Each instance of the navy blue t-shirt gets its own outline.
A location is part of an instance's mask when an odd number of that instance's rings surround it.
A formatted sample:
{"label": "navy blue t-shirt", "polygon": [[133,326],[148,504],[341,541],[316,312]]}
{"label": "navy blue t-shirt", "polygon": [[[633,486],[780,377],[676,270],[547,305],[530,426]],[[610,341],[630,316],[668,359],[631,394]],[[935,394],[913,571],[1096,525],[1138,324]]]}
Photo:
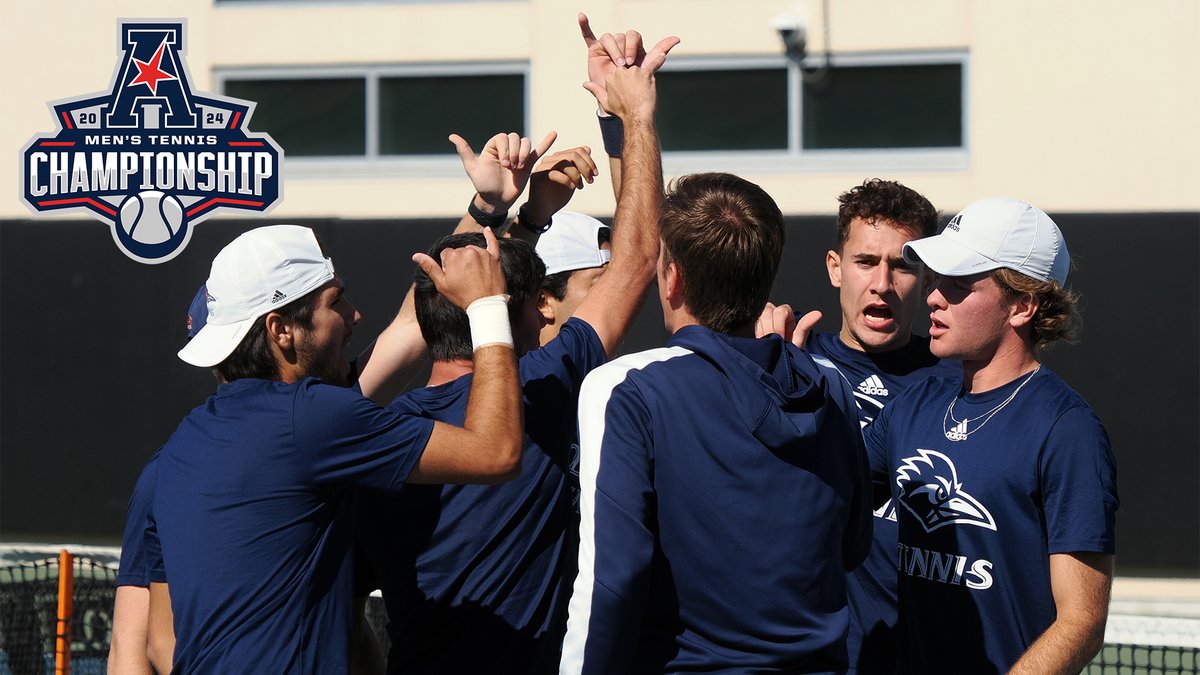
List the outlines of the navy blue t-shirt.
{"label": "navy blue t-shirt", "polygon": [[899,672],[940,673],[1005,673],[1056,618],[1050,584],[1049,555],[1078,552],[1115,553],[1115,517],[1118,506],[1114,461],[1106,431],[1088,404],[1045,365],[1018,391],[1026,376],[989,392],[960,395],[961,379],[935,378],[916,385],[890,404],[864,433],[873,464],[884,464],[898,515],[899,533],[898,557],[900,612],[898,628]]}
{"label": "navy blue t-shirt", "polygon": [[[894,673],[896,653],[897,589],[896,563],[897,531],[895,510],[890,499],[890,489],[887,483],[880,481],[873,484],[874,524],[871,551],[862,565],[848,574],[847,585],[851,615],[847,644],[850,662],[849,671],[864,675]],[[887,404],[910,385],[936,375],[953,378],[961,375],[961,363],[951,360],[940,360],[929,351],[929,337],[913,335],[903,348],[883,353],[868,353],[850,348],[841,339],[838,333],[813,333],[804,348],[815,357],[823,357],[841,372],[851,386],[859,408],[861,425],[866,428]]]}
{"label": "navy blue t-shirt", "polygon": [[349,668],[349,638],[353,619],[350,487],[397,491],[415,467],[432,432],[433,422],[380,408],[353,390],[308,379],[293,384],[244,378],[219,387],[215,394],[185,418],[160,452],[152,514],[158,528],[175,618],[175,673],[342,673]]}
{"label": "navy blue t-shirt", "polygon": [[563,673],[686,672],[843,672],[846,666],[845,637],[848,621],[844,572],[859,563],[869,547],[871,522],[866,461],[853,397],[841,377],[775,336],[757,340],[718,334],[697,325],[677,330],[666,347],[625,356],[591,373],[584,385],[579,406],[581,509],[579,572],[572,597],[562,668]]}
{"label": "navy blue t-shirt", "polygon": [[162,581],[152,577],[151,569],[162,569],[161,554],[156,532],[148,530],[151,506],[155,489],[157,462],[160,451],[156,451],[146,463],[136,483],[128,505],[125,527],[123,534],[118,573],[116,580],[117,586],[133,586],[148,587],[151,581]]}
{"label": "navy blue t-shirt", "polygon": [[[566,481],[576,429],[577,395],[585,374],[607,361],[603,345],[589,323],[569,318],[556,339],[518,360],[524,397],[525,443],[521,475],[504,485],[408,485],[397,496],[359,495],[356,533],[383,593],[388,610],[391,645],[388,663],[390,673],[545,673],[557,670],[567,595],[574,568],[570,510],[566,497]],[[390,404],[390,409],[459,425],[465,417],[471,374],[450,382],[409,392]]]}

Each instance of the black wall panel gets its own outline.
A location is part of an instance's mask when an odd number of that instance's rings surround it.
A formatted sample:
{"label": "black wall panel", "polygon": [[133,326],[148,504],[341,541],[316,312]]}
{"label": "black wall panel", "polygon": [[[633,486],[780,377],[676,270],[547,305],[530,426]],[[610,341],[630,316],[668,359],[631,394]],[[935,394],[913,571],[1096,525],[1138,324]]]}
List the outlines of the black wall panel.
{"label": "black wall panel", "polygon": [[[187,249],[171,262],[151,267],[125,258],[113,244],[108,228],[97,221],[0,221],[0,540],[118,542],[127,500],[143,461],[167,438],[183,415],[215,387],[208,372],[186,366],[174,356],[184,341],[186,309],[215,252],[239,233],[265,221],[209,221],[198,226]],[[1076,263],[1070,282],[1086,299],[1084,340],[1078,345],[1059,345],[1045,359],[1090,401],[1108,427],[1117,456],[1122,503],[1118,535],[1120,573],[1200,575],[1200,453],[1198,374],[1200,370],[1200,281],[1195,264],[1200,248],[1200,215],[1194,213],[1056,214]],[[348,295],[364,315],[351,350],[361,349],[395,314],[414,268],[410,256],[453,227],[449,220],[365,221],[310,220],[348,282]],[[828,284],[822,260],[833,239],[832,217],[790,217],[789,239],[773,299],[825,312],[820,329],[836,331],[840,323],[835,293]],[[661,345],[666,337],[653,290],[624,348],[633,351]]]}

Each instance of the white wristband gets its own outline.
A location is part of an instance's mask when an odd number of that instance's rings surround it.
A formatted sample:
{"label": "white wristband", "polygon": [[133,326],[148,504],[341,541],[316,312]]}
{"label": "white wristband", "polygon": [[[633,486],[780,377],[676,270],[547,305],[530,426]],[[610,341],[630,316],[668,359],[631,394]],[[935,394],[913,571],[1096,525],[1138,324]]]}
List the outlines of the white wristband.
{"label": "white wristband", "polygon": [[509,295],[495,295],[480,298],[472,302],[465,310],[468,316],[474,351],[486,346],[501,345],[513,347],[513,341],[507,305]]}

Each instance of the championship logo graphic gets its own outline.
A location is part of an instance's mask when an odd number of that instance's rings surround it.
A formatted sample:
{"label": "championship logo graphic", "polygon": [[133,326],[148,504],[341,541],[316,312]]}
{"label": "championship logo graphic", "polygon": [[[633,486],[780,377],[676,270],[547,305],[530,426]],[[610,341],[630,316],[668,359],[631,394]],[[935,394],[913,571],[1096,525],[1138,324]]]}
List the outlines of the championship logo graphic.
{"label": "championship logo graphic", "polygon": [[253,102],[193,93],[185,63],[184,22],[149,23],[123,22],[119,28],[120,57],[110,91],[50,104],[59,130],[54,136],[35,136],[22,152],[22,200],[37,213],[81,208],[110,225],[116,245],[131,258],[150,265],[165,262],[179,254],[190,240],[193,226],[224,208],[266,212],[280,200],[283,152],[268,135],[246,133]]}
{"label": "championship logo graphic", "polygon": [[918,449],[918,455],[904,459],[896,472],[896,484],[900,488],[899,501],[920,523],[926,532],[932,532],[944,526],[957,524],[974,525],[995,531],[996,525],[992,515],[979,501],[962,489],[954,464],[946,455],[932,450]]}

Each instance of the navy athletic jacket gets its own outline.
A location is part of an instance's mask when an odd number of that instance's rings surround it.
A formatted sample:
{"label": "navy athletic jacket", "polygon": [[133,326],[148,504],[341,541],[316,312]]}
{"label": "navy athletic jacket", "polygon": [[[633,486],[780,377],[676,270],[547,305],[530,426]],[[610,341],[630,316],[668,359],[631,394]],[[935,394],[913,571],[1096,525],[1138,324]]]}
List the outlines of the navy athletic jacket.
{"label": "navy athletic jacket", "polygon": [[629,355],[593,371],[585,381],[579,406],[582,510],[580,556],[562,662],[564,673],[671,672],[840,672],[846,669],[845,640],[848,618],[844,572],[860,563],[872,538],[868,475],[856,408],[849,387],[835,371],[816,365],[810,357],[774,336],[758,340],[729,336],[691,325],[676,332],[665,348]]}

